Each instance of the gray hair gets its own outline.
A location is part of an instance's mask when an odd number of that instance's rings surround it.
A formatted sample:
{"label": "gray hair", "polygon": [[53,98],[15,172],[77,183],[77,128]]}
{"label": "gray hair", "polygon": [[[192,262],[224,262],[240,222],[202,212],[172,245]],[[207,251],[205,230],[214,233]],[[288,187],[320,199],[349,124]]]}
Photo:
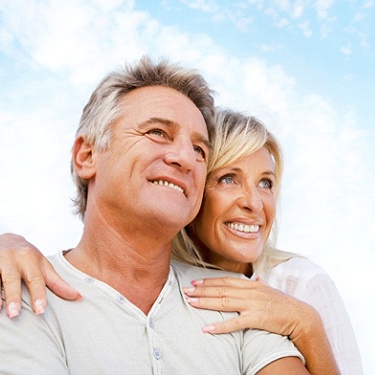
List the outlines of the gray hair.
{"label": "gray hair", "polygon": [[[126,109],[121,100],[125,94],[138,88],[150,86],[160,86],[172,88],[188,97],[199,109],[206,123],[209,135],[212,136],[214,109],[213,91],[209,88],[206,81],[196,70],[183,68],[178,64],[171,64],[165,59],[161,59],[157,62],[153,62],[150,57],[144,56],[136,63],[127,65],[122,69],[114,72],[105,77],[99,84],[92,94],[83,111],[76,137],[82,136],[84,140],[100,151],[105,151],[109,149],[112,133],[112,124],[119,119]],[[79,177],[75,172],[72,163],[71,168],[73,179],[77,187],[77,196],[74,201],[76,205],[78,214],[83,219],[87,203],[88,181]]]}

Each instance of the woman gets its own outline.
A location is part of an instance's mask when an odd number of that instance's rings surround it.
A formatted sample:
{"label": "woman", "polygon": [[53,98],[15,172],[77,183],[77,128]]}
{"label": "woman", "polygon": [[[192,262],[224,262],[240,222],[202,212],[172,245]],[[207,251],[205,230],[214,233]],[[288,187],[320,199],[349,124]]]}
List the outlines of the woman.
{"label": "woman", "polygon": [[[276,203],[279,195],[282,170],[282,155],[276,140],[257,120],[229,111],[217,111],[217,131],[213,140],[213,150],[209,165],[205,194],[201,209],[196,219],[174,241],[174,255],[177,259],[200,266],[214,266],[228,270],[243,273],[253,280],[232,278],[220,279],[192,280],[192,286],[184,289],[188,300],[195,307],[239,312],[239,317],[224,323],[211,325],[203,328],[206,333],[222,333],[250,327],[272,331],[279,334],[288,335],[306,358],[306,365],[311,374],[339,374],[334,358],[335,357],[342,374],[361,374],[361,363],[353,332],[343,304],[332,281],[319,267],[302,257],[274,249]],[[19,272],[30,286],[35,312],[43,313],[45,304],[44,277],[48,286],[60,295],[72,299],[80,298],[76,292],[59,281],[58,276],[53,273],[49,264],[34,247],[19,236],[6,235],[0,245],[5,250],[0,252],[1,271],[8,301],[7,311],[10,316],[17,313],[19,301],[19,284],[6,281],[8,277],[17,278]]]}

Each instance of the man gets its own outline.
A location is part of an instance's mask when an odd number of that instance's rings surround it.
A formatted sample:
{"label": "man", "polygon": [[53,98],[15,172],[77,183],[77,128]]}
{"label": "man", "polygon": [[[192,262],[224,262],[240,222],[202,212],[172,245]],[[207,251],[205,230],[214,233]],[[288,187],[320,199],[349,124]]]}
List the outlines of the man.
{"label": "man", "polygon": [[197,277],[210,277],[222,274],[218,271],[198,269],[178,262],[170,262],[172,238],[195,217],[201,204],[210,149],[208,136],[212,130],[213,101],[211,93],[201,75],[161,61],[155,64],[145,57],[139,63],[104,79],[94,92],[84,110],[72,152],[72,169],[78,192],[77,206],[84,223],[83,236],[75,249],[53,256],[52,261],[61,276],[85,296],[80,303],[72,304],[49,293],[49,304],[44,314],[37,316],[32,311],[30,298],[25,296],[20,317],[8,319],[4,314],[0,314],[0,374],[256,374],[288,373],[293,374],[307,374],[296,350],[286,338],[261,331],[250,330],[217,336],[203,333],[201,328],[210,322],[228,318],[234,314],[192,309],[186,302],[181,288]]}

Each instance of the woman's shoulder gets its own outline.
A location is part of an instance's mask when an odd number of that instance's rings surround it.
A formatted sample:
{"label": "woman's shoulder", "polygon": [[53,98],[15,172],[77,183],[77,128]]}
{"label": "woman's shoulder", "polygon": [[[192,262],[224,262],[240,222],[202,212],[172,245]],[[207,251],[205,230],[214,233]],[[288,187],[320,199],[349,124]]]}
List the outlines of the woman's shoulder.
{"label": "woman's shoulder", "polygon": [[296,255],[283,262],[280,263],[271,268],[271,274],[278,274],[285,275],[285,274],[298,276],[309,279],[318,275],[328,275],[326,271],[322,267],[316,263],[305,257]]}
{"label": "woman's shoulder", "polygon": [[274,266],[270,270],[266,281],[272,286],[285,292],[292,295],[297,295],[300,297],[306,293],[313,290],[319,290],[323,291],[336,290],[334,282],[325,270],[319,265],[305,257],[295,256]]}

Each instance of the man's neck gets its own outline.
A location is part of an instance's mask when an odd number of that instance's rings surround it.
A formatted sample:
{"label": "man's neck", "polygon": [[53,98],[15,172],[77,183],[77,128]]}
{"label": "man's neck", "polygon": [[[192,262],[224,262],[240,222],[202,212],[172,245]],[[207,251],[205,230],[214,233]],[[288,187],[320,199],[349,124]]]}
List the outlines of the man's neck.
{"label": "man's neck", "polygon": [[89,275],[110,285],[146,314],[150,311],[153,304],[159,295],[168,277],[171,251],[171,241],[146,241],[144,236],[138,242],[133,233],[128,239],[124,234],[120,235],[111,228],[103,227],[99,229],[86,226],[81,240],[77,247],[66,254],[66,259],[76,268]]}

